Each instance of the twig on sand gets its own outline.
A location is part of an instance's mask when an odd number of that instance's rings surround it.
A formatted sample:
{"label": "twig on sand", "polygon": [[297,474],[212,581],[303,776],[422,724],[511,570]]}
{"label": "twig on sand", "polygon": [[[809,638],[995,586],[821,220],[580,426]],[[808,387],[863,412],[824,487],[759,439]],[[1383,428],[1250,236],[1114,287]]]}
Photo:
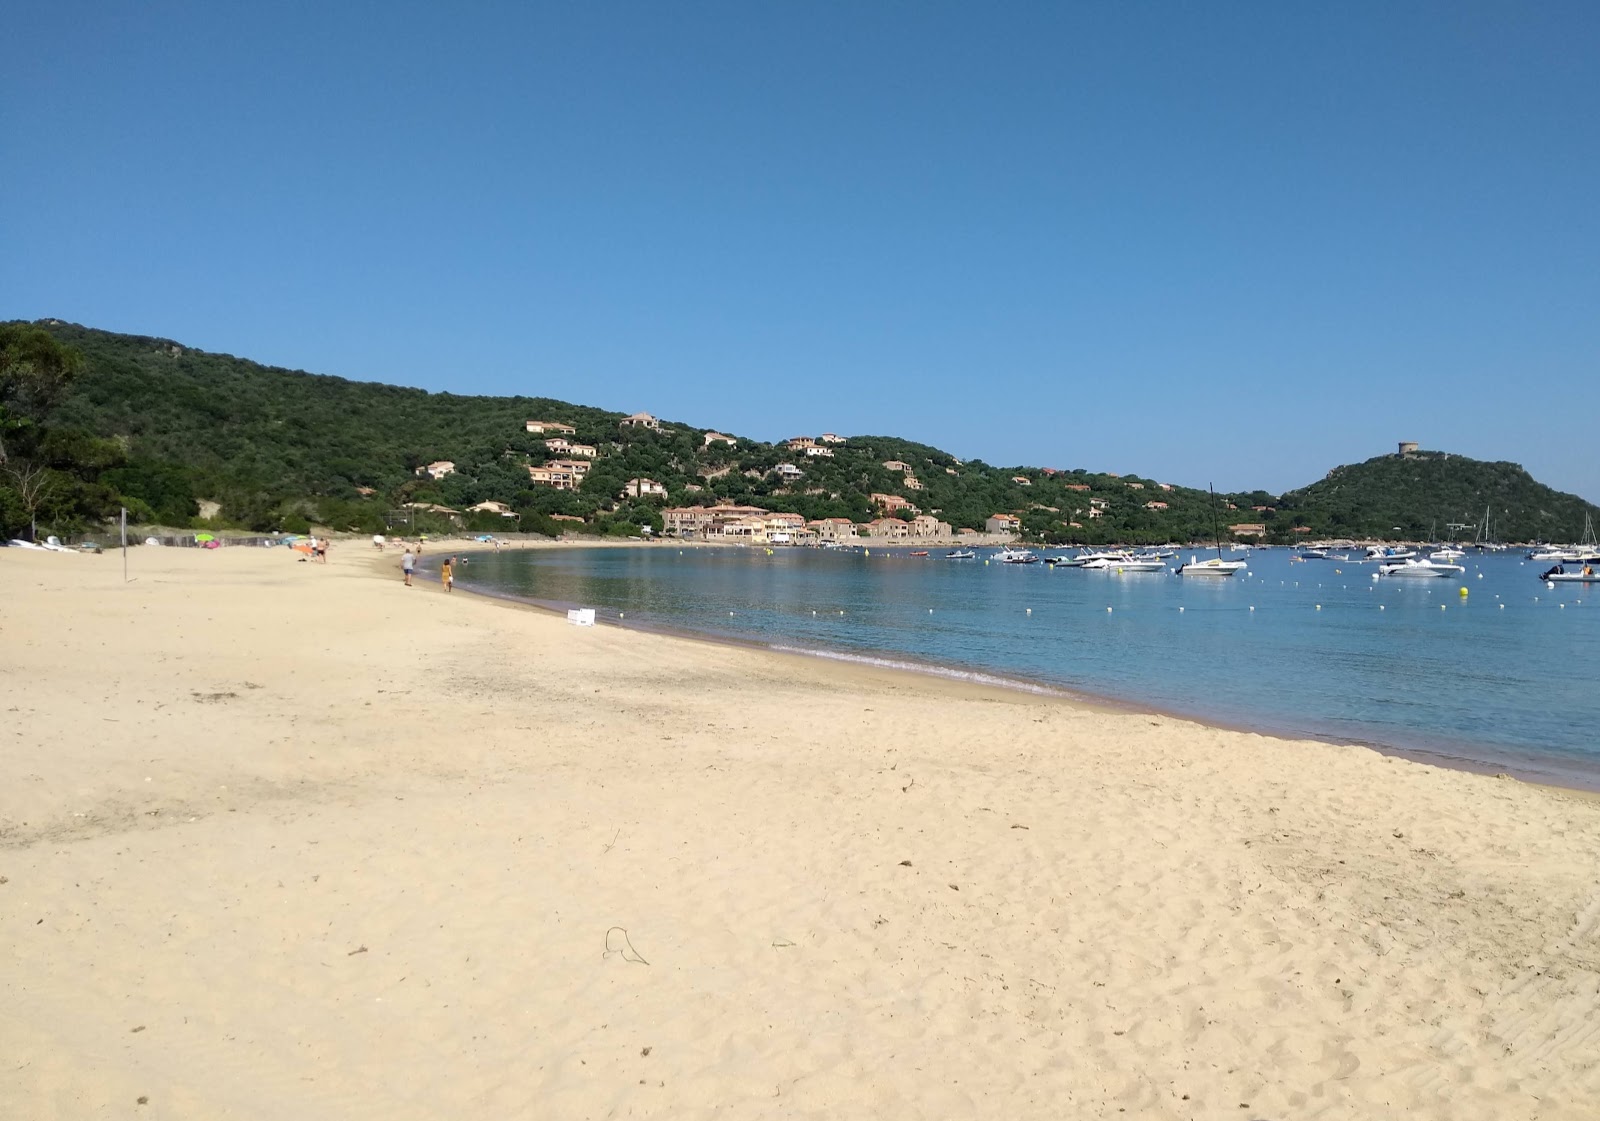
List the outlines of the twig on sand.
{"label": "twig on sand", "polygon": [[[623,960],[629,962],[649,965],[650,963],[643,958],[632,945],[626,929],[619,926],[613,926],[607,930],[605,938],[605,950],[603,954],[603,959],[607,958],[613,954],[620,954]],[[619,934],[620,938],[613,939],[613,934]]]}
{"label": "twig on sand", "polygon": [[603,847],[603,854],[609,853],[615,845],[620,835],[620,828],[618,828],[614,836],[612,841]]}

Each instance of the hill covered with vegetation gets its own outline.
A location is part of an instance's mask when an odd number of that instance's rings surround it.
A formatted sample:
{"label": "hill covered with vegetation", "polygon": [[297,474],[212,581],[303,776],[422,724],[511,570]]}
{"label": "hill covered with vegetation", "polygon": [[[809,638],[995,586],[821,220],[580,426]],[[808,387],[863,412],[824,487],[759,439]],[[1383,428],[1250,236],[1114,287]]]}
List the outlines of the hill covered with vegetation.
{"label": "hill covered with vegetation", "polygon": [[1401,455],[1387,455],[1336,468],[1320,481],[1281,496],[1276,514],[1310,527],[1316,535],[1334,537],[1378,536],[1414,540],[1574,541],[1581,533],[1585,517],[1600,514],[1596,507],[1577,496],[1561,493],[1540,483],[1517,463],[1482,461],[1438,451],[1419,451]]}
{"label": "hill covered with vegetation", "polygon": [[[402,513],[413,527],[440,529],[452,518],[482,530],[505,529],[507,518],[469,508],[486,502],[504,504],[520,528],[553,533],[579,519],[594,532],[628,534],[661,529],[663,507],[726,502],[865,523],[903,502],[958,528],[982,529],[991,514],[1014,513],[1030,539],[1055,543],[1147,543],[1209,539],[1213,524],[1261,523],[1269,540],[1301,540],[1308,536],[1422,536],[1433,521],[1475,521],[1489,503],[1504,537],[1577,537],[1586,503],[1543,487],[1516,467],[1431,454],[1338,468],[1326,480],[1279,498],[1262,491],[1218,496],[1144,477],[964,461],[933,447],[892,436],[854,435],[809,449],[714,432],[691,423],[661,420],[658,427],[627,424],[624,415],[547,397],[461,396],[275,368],[157,338],[109,333],[53,320],[7,326],[9,354],[54,347],[65,365],[46,400],[17,391],[19,371],[49,367],[52,359],[16,358],[0,380],[0,435],[11,425],[14,453],[0,477],[0,534],[12,535],[32,519],[70,533],[126,505],[139,521],[299,532],[313,524],[366,532],[383,531]],[[573,454],[552,439],[593,449],[587,472],[572,490],[541,485],[533,473]],[[643,478],[661,485],[664,495],[630,496],[627,484]],[[554,422],[573,431],[528,432],[529,420]],[[31,491],[16,481],[22,465],[34,473]],[[426,468],[442,461],[452,469],[435,477]]]}

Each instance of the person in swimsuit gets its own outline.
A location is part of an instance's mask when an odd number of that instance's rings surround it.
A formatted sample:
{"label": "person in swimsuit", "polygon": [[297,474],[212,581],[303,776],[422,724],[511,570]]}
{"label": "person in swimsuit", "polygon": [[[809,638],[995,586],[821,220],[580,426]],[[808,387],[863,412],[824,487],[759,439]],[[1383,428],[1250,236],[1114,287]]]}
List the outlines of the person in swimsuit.
{"label": "person in swimsuit", "polygon": [[451,592],[453,589],[453,570],[454,558],[447,558],[441,566],[441,579],[446,592]]}

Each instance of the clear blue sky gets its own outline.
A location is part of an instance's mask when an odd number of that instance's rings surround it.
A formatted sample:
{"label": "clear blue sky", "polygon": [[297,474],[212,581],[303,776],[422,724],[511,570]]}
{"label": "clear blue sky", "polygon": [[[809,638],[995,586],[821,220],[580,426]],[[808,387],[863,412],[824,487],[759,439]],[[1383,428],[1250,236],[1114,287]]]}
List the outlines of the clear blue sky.
{"label": "clear blue sky", "polygon": [[1147,473],[1172,482],[1284,490],[1408,440],[1477,457],[1521,461],[1542,480],[1600,501],[1600,3],[1051,3],[125,4],[19,1],[8,8],[0,93],[0,318],[53,316],[310,370],[461,392],[543,394],[770,438],[822,431],[899,434],[993,462]]}

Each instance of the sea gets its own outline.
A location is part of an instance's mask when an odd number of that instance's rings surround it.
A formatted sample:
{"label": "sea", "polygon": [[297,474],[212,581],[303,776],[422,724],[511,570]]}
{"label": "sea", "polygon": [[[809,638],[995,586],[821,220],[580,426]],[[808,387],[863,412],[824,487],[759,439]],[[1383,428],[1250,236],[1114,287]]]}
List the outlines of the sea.
{"label": "sea", "polygon": [[459,587],[555,608],[592,607],[603,622],[693,635],[1166,712],[1226,726],[1369,746],[1439,763],[1600,790],[1600,585],[1545,585],[1537,576],[1548,566],[1516,554],[1467,554],[1460,578],[1400,579],[1375,576],[1376,565],[1355,560],[1302,560],[1293,550],[1263,549],[1228,556],[1248,561],[1247,571],[1225,579],[1001,564],[985,549],[973,561],[913,556],[909,549],[692,547],[660,542],[633,548],[564,548],[474,553],[458,573]]}

